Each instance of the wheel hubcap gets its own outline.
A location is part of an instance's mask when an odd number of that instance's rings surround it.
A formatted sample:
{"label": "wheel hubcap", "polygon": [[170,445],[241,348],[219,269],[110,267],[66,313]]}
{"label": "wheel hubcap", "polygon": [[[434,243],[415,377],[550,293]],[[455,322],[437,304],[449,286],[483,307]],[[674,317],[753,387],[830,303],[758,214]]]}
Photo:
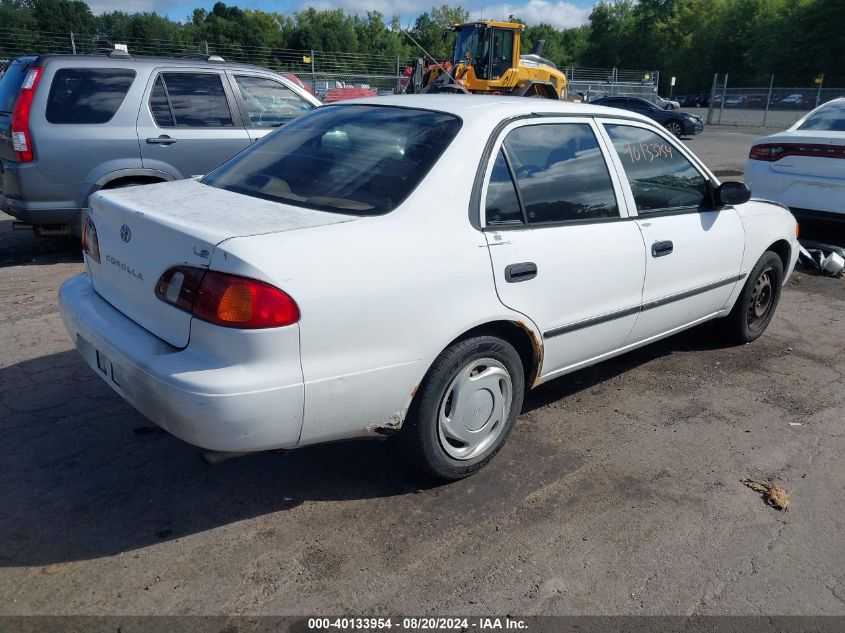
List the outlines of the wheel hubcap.
{"label": "wheel hubcap", "polygon": [[750,329],[755,330],[760,328],[765,324],[771,310],[775,293],[774,278],[774,269],[768,268],[761,273],[756,282],[750,298],[747,313],[747,323]]}
{"label": "wheel hubcap", "polygon": [[681,131],[680,126],[676,123],[672,123],[669,127],[669,131],[674,134],[674,135],[679,136]]}
{"label": "wheel hubcap", "polygon": [[447,388],[440,405],[438,415],[438,433],[441,446],[450,457],[461,460],[471,459],[481,454],[494,444],[503,431],[511,409],[513,393],[511,378],[506,368],[498,361],[488,358],[472,360],[460,370]]}

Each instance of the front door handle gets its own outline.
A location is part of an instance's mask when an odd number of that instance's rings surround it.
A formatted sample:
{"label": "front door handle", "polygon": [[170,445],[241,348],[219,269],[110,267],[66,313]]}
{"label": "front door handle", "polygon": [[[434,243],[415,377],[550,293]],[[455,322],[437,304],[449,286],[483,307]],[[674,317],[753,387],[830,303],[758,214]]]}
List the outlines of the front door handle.
{"label": "front door handle", "polygon": [[505,269],[505,278],[506,282],[511,283],[526,281],[535,278],[537,275],[537,267],[535,263],[531,262],[523,262],[509,265]]}
{"label": "front door handle", "polygon": [[651,251],[652,257],[660,257],[668,255],[673,252],[673,241],[658,241],[652,244]]}
{"label": "front door handle", "polygon": [[169,145],[176,143],[178,140],[166,135],[160,135],[162,136],[147,138],[146,141],[148,144]]}

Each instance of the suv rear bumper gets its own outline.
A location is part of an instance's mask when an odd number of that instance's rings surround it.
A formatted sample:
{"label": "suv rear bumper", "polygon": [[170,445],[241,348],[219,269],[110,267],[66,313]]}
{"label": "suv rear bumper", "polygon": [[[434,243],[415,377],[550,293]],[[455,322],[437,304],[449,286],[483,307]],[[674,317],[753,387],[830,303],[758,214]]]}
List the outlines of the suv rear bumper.
{"label": "suv rear bumper", "polygon": [[[221,451],[253,451],[293,447],[298,443],[302,427],[304,390],[300,364],[298,326],[249,332],[245,336],[262,338],[237,342],[226,340],[227,335],[240,336],[243,332],[200,322],[192,328],[192,343],[183,349],[171,346],[119,312],[96,293],[88,275],[83,273],[66,281],[59,290],[59,305],[61,316],[79,352],[94,372],[130,404],[155,423],[182,440],[207,449]],[[243,348],[252,348],[246,358],[224,357]],[[263,359],[253,352],[256,347],[267,347]],[[215,351],[214,343],[223,348]]]}
{"label": "suv rear bumper", "polygon": [[44,203],[36,204],[8,197],[0,193],[0,209],[5,213],[14,217],[23,222],[35,225],[41,225],[54,224],[69,225],[78,233],[81,229],[82,208],[56,208]]}

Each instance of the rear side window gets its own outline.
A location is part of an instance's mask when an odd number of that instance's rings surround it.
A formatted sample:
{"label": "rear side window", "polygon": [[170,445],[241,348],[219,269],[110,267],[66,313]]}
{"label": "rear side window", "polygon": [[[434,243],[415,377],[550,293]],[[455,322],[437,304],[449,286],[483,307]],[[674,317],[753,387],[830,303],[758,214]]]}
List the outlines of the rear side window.
{"label": "rear side window", "polygon": [[506,137],[504,144],[514,175],[529,224],[611,218],[620,216],[616,198],[608,168],[592,129],[588,124],[564,123],[525,126],[514,130]]}
{"label": "rear side window", "polygon": [[493,224],[523,223],[523,214],[516,193],[515,188],[503,149],[501,149],[494,164],[486,196],[486,223]]}
{"label": "rear side window", "polygon": [[64,68],[56,71],[51,85],[46,110],[46,118],[49,123],[58,124],[101,124],[109,122],[118,110],[135,78],[135,71],[128,69],[98,68]]}
{"label": "rear side window", "polygon": [[227,97],[225,93],[220,75],[213,73],[162,73],[157,79],[150,98],[150,109],[158,127],[233,127],[233,121]]}
{"label": "rear side window", "polygon": [[26,76],[30,63],[16,60],[0,68],[0,112],[11,112],[14,106],[20,88]]}
{"label": "rear side window", "polygon": [[430,170],[461,128],[461,120],[452,115],[403,107],[347,106],[322,107],[295,119],[213,171],[201,181],[205,184],[246,195],[302,207],[358,215],[373,215],[389,212],[402,203]]}
{"label": "rear side window", "polygon": [[236,75],[235,79],[248,114],[250,127],[264,128],[269,127],[277,127],[314,108],[312,104],[306,101],[282,83],[266,78],[251,76]]}
{"label": "rear side window", "polygon": [[839,101],[834,103],[829,103],[808,117],[799,129],[804,130],[837,131],[841,132],[845,131],[845,101]]}

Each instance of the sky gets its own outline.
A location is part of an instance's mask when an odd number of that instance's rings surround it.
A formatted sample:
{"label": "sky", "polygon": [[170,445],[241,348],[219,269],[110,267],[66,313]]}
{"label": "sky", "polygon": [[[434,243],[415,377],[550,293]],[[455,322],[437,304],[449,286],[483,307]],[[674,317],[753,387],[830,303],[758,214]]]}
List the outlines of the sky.
{"label": "sky", "polygon": [[[507,19],[511,14],[521,18],[530,25],[545,22],[557,28],[568,28],[585,23],[596,0],[511,0],[507,3],[500,0],[462,0],[459,4],[471,13],[471,18]],[[272,12],[291,13],[310,6],[320,9],[341,8],[351,14],[363,14],[369,10],[380,10],[388,19],[393,15],[400,15],[403,24],[412,23],[416,16],[436,5],[444,4],[442,0],[241,0],[229,0],[225,4],[246,9],[259,9]],[[117,10],[128,12],[157,12],[178,21],[184,21],[197,6],[210,10],[214,4],[214,0],[196,0],[190,3],[179,0],[87,0],[94,13]]]}

